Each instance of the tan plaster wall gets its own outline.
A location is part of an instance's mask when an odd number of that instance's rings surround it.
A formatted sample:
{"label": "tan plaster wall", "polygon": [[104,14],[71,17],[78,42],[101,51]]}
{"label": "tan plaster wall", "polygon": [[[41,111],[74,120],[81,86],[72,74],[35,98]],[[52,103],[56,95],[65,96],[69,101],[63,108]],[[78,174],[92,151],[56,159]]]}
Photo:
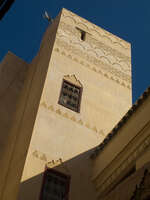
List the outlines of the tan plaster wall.
{"label": "tan plaster wall", "polygon": [[[105,136],[120,119],[124,115],[131,105],[132,98],[131,89],[131,67],[130,44],[113,35],[78,16],[65,9],[63,9],[55,44],[54,51],[57,53],[53,60],[53,64],[57,71],[59,70],[59,76],[62,80],[63,75],[75,74],[77,78],[83,85],[83,96],[81,108],[81,114],[83,119],[91,126],[95,127],[99,132],[103,131]],[[85,41],[81,40],[77,27],[87,31],[87,37]],[[60,87],[60,80],[57,79],[58,87]],[[59,63],[55,58],[59,56]],[[118,43],[118,48],[114,45]],[[119,40],[120,42],[120,49],[119,46]]]}
{"label": "tan plaster wall", "polygon": [[[16,56],[10,52],[8,52],[8,53],[0,64],[0,131],[1,129],[0,136],[0,173],[1,171],[0,180],[0,199],[2,199],[1,196],[4,189],[4,186],[6,179],[9,166],[11,147],[12,142],[14,142],[15,134],[9,141],[10,135],[10,129],[14,120],[14,118],[17,106],[18,100],[21,94],[23,88],[24,82],[29,65]],[[8,154],[5,153],[8,152]]]}
{"label": "tan plaster wall", "polygon": [[[70,11],[64,8],[62,10],[62,19],[61,17],[62,22],[64,22],[68,25],[67,28],[69,28],[65,31],[67,31],[70,29],[69,25],[71,25],[73,27],[77,27],[87,32],[89,34],[85,35],[87,36],[87,40],[90,41],[89,37],[94,39],[94,38],[99,42],[101,42],[105,44],[126,56],[129,57],[131,56],[130,48],[131,44],[128,42],[122,39],[98,26],[81,17]],[[76,33],[75,35],[77,35]],[[78,34],[79,36],[79,33]]]}
{"label": "tan plaster wall", "polygon": [[[121,200],[126,200],[131,199],[132,196],[135,190],[137,184],[138,187],[140,183],[141,182],[144,175],[145,168],[146,170],[147,168],[149,172],[150,170],[150,163],[148,163],[143,166],[143,167],[139,169],[133,174],[126,179],[121,183],[114,188],[113,191],[110,192],[101,199],[104,200]],[[149,194],[149,189],[142,192],[142,196]],[[144,199],[146,198],[141,198]]]}
{"label": "tan plaster wall", "polygon": [[[62,163],[54,164],[53,166],[51,163],[51,167],[56,170],[61,171],[62,173],[71,175],[71,184],[69,196],[69,199],[73,200],[80,199],[96,199],[96,192],[94,186],[91,181],[90,182],[91,178],[92,162],[88,159],[91,153],[91,151],[90,151],[79,155],[73,158]],[[41,159],[37,156],[38,157],[32,157],[32,155],[30,155],[27,160],[26,167],[28,166],[25,171],[27,179],[23,181],[22,182],[20,186],[19,199],[23,200],[30,199],[38,199],[40,195],[41,190],[41,186],[43,179],[43,169],[44,169],[47,162]],[[41,168],[41,173],[36,173],[40,170]]]}
{"label": "tan plaster wall", "polygon": [[136,160],[136,168],[137,170],[143,167],[146,163],[150,162],[150,148],[148,148],[147,150],[146,148],[146,152],[145,150],[142,155]]}
{"label": "tan plaster wall", "polygon": [[[53,25],[47,31],[45,35],[46,43],[44,39],[38,55],[36,58],[35,58],[30,66],[22,91],[19,97],[17,106],[15,112],[15,116],[13,116],[13,121],[11,125],[7,139],[7,143],[5,145],[5,151],[3,151],[2,163],[3,171],[5,168],[4,177],[4,182],[1,182],[1,188],[2,190],[0,198],[2,200],[16,200],[18,192],[21,177],[28,148],[37,111],[44,83],[49,61],[50,60],[51,52],[53,47],[53,43],[55,36],[57,25],[58,17],[55,21]],[[42,57],[42,62],[40,61]]]}
{"label": "tan plaster wall", "polygon": [[[117,54],[120,59],[125,57],[126,60],[130,61],[130,45],[117,38],[118,43],[121,42],[120,49],[118,53],[115,46],[113,51],[112,48],[116,40],[116,36],[107,36],[114,39],[114,42],[110,42],[110,39],[106,40],[104,46],[106,46],[108,51],[110,46],[113,53],[112,54],[112,62],[106,64],[106,61],[101,62],[98,70],[98,64],[95,64],[94,60],[102,60],[101,53],[99,57],[95,57],[94,46],[90,46],[92,41],[81,41],[76,29],[76,25],[73,23],[79,23],[80,19],[83,26],[95,26],[88,22],[84,25],[86,21],[64,9],[63,10],[56,35],[56,38],[50,62],[38,111],[25,165],[22,177],[19,196],[19,199],[25,198],[24,194],[28,192],[30,183],[33,181],[34,185],[31,184],[34,191],[33,193],[28,193],[28,198],[37,199],[39,196],[40,190],[40,186],[42,183],[42,174],[45,168],[46,163],[58,160],[61,158],[63,163],[69,163],[67,165],[70,171],[69,174],[74,177],[71,184],[70,199],[73,200],[78,199],[80,194],[80,199],[96,199],[95,192],[91,182],[91,171],[92,173],[91,161],[89,157],[83,158],[81,163],[76,164],[71,162],[74,158],[98,145],[131,105],[131,65],[127,66],[123,63],[123,71],[118,67],[112,64],[116,54]],[[80,113],[74,112],[58,104],[59,96],[63,77],[67,75],[75,75],[83,86],[83,92]],[[40,56],[40,60],[42,67],[45,64],[44,53]],[[95,36],[96,33],[92,36],[98,38],[103,36]],[[126,48],[121,48],[122,44],[124,44]],[[45,49],[45,53],[49,53],[48,49]],[[83,56],[87,54],[88,59]],[[105,33],[100,28],[100,32]],[[112,67],[112,72],[108,70]],[[76,22],[72,23],[70,22],[75,20]],[[45,37],[43,41],[47,42]],[[101,48],[104,52],[106,49]],[[76,194],[78,190],[80,193]],[[85,164],[83,168],[83,163]]]}
{"label": "tan plaster wall", "polygon": [[150,108],[150,96],[144,102],[133,114],[118,132],[116,136],[107,144],[103,151],[101,151],[94,161],[94,165],[93,180],[100,196],[106,189],[113,185],[117,179],[124,175],[124,171],[133,164],[137,165],[137,169],[143,166],[147,162],[149,161],[148,157],[149,153],[145,150],[148,148],[150,140],[149,130],[150,130],[150,120],[149,116]]}

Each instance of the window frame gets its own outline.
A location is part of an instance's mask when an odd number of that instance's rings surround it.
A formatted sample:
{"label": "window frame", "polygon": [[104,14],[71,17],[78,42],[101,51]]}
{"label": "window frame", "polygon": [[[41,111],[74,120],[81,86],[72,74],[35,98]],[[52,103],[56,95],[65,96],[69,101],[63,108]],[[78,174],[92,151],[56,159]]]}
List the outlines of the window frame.
{"label": "window frame", "polygon": [[[62,80],[61,88],[59,96],[58,104],[59,104],[65,107],[66,108],[78,113],[80,113],[81,103],[83,88],[83,87],[78,86],[75,84],[74,84],[71,82],[65,79]],[[63,104],[60,99],[61,99],[62,94],[63,90],[63,87],[65,82],[70,85],[79,89],[78,103],[77,108],[78,109],[73,109],[68,106]]]}
{"label": "window frame", "polygon": [[46,177],[48,173],[51,173],[56,175],[57,176],[61,177],[65,178],[64,177],[68,180],[67,185],[66,189],[67,187],[66,196],[64,200],[69,200],[69,196],[70,186],[71,176],[69,175],[67,175],[54,169],[50,168],[48,168],[46,167],[44,172],[43,175],[42,185],[41,187],[40,196],[39,200],[44,200],[43,197],[44,188],[46,180]]}

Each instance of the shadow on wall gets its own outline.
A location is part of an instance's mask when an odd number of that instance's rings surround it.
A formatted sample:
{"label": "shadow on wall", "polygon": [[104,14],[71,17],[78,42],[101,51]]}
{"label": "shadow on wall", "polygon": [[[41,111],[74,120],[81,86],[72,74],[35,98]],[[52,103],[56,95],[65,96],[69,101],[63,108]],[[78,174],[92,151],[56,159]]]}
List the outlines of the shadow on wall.
{"label": "shadow on wall", "polygon": [[[90,158],[91,152],[95,149],[92,149],[79,155],[69,160],[51,168],[52,168],[62,173],[70,176],[71,177],[70,188],[69,196],[71,200],[83,199],[96,200],[96,192],[93,184],[91,179],[92,173],[92,166],[93,162]],[[21,183],[20,187],[19,196],[18,200],[25,200],[30,199],[35,200],[39,199],[43,181],[43,173],[41,173]]]}
{"label": "shadow on wall", "polygon": [[[96,200],[96,191],[91,179],[93,166],[93,163],[90,157],[91,154],[94,149],[92,149],[79,155],[71,159],[56,166],[55,166],[51,168],[57,170],[57,171],[70,176],[71,178],[69,197],[70,200],[78,200],[82,199],[91,200]],[[125,200],[129,199],[131,200],[132,197],[135,192],[136,187],[139,187],[144,174],[145,169],[148,169],[149,173],[150,171],[150,163],[146,163],[144,167],[138,170],[130,176],[123,181],[103,198],[101,199],[106,200]],[[19,196],[18,200],[25,200],[29,199],[36,200],[40,199],[40,195],[42,187],[43,181],[43,173],[41,173],[21,183],[20,187]],[[146,188],[146,194],[144,189],[141,195],[145,197],[141,199],[147,200],[147,195],[149,198],[150,192],[150,172],[147,180],[146,178],[145,188],[146,187],[147,189],[147,182],[148,180],[148,191]]]}
{"label": "shadow on wall", "polygon": [[[143,167],[139,169],[134,173],[118,185],[113,190],[108,193],[108,195],[101,199],[106,200],[121,200],[150,200],[150,162],[148,163],[146,163]],[[143,181],[143,177],[145,177],[145,170],[148,170],[148,173],[144,182]],[[141,184],[142,182],[142,186]]]}

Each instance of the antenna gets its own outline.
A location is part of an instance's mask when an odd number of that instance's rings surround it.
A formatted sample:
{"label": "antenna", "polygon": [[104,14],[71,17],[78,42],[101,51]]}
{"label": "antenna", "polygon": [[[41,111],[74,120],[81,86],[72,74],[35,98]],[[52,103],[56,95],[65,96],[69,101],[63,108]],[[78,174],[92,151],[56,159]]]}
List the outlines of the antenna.
{"label": "antenna", "polygon": [[53,21],[53,20],[48,14],[46,10],[43,15],[43,18],[48,20],[49,23],[52,23]]}

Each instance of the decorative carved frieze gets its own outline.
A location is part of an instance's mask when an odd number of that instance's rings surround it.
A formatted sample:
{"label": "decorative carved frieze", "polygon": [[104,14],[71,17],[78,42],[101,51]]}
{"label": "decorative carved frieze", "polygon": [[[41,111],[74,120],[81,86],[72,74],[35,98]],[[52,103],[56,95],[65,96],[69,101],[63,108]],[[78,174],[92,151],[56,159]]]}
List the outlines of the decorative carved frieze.
{"label": "decorative carved frieze", "polygon": [[101,38],[103,41],[105,40],[114,46],[119,49],[123,49],[129,51],[130,48],[130,44],[116,36],[105,30],[95,25],[96,24],[91,23],[85,19],[80,17],[69,11],[65,9],[63,9],[61,21],[66,22],[68,24],[73,24],[71,25],[76,26],[91,34],[95,35],[97,38]]}
{"label": "decorative carved frieze", "polygon": [[[107,45],[93,37],[91,36],[93,35],[88,35],[86,38],[86,42],[85,42],[84,41],[85,47],[87,47],[87,46],[93,50],[93,52],[98,53],[100,52],[98,51],[103,51],[101,52],[105,55],[111,55],[116,58],[118,59],[116,60],[122,60],[126,61],[129,65],[130,68],[131,58],[132,57],[127,56],[113,48]],[[61,22],[58,30],[57,37],[60,38],[67,37],[68,41],[71,38],[75,40],[80,42],[81,43],[80,37],[79,36],[79,32],[76,28],[69,24],[64,23],[66,22]],[[86,43],[88,43],[89,44],[85,44]]]}
{"label": "decorative carved frieze", "polygon": [[[85,67],[86,67],[91,70],[102,75],[111,80],[114,81],[119,84],[126,88],[131,89],[131,78],[129,76],[118,71],[116,71],[113,69],[110,68],[112,67],[107,66],[107,68],[101,67],[103,68],[101,68],[98,66],[103,65],[101,61],[99,61],[98,60],[97,65],[93,66],[93,64],[89,65],[90,64],[85,61],[81,60],[77,57],[74,56],[76,55],[71,56],[69,51],[66,50],[66,52],[64,49],[56,47],[54,50],[62,55],[67,57],[75,62],[79,63]],[[78,52],[77,50],[78,54],[81,54]],[[106,65],[104,66],[106,67]],[[65,47],[65,44],[64,45]],[[109,70],[106,70],[107,69]]]}
{"label": "decorative carved frieze", "polygon": [[119,57],[115,56],[114,55],[104,51],[103,48],[95,48],[95,49],[85,42],[84,44],[76,39],[73,39],[66,36],[68,35],[59,34],[59,32],[58,31],[58,36],[56,40],[56,44],[61,47],[62,47],[69,52],[70,52],[70,56],[75,55],[76,55],[85,60],[87,60],[92,64],[100,66],[98,67],[107,70],[110,68],[109,70],[119,72],[121,72],[130,78],[131,74],[131,70],[130,61],[125,58],[121,59]]}
{"label": "decorative carved frieze", "polygon": [[73,116],[70,114],[64,112],[59,108],[60,109],[56,108],[56,110],[53,105],[47,105],[44,101],[40,103],[40,106],[42,106],[50,111],[54,112],[59,115],[72,121],[91,130],[97,134],[97,136],[98,136],[102,138],[106,137],[105,136],[104,132],[102,129],[100,130],[99,131],[97,127],[90,124],[88,123],[90,122],[83,122],[83,120],[82,119],[78,119],[74,116]]}
{"label": "decorative carved frieze", "polygon": [[33,149],[31,154],[33,157],[42,161],[45,162],[46,168],[54,168],[59,166],[65,170],[65,172],[70,174],[70,171],[67,165],[63,162],[62,158],[60,158],[56,160],[51,159],[49,156],[44,153],[39,151],[40,150]]}
{"label": "decorative carved frieze", "polygon": [[[131,87],[131,63],[130,48],[130,44],[112,34],[93,24],[84,19],[63,8],[62,15],[56,37],[56,45],[63,55],[85,66],[94,71],[99,73],[121,85],[130,89]],[[81,33],[78,29],[83,29],[86,33],[86,40],[84,41],[81,40]]]}

